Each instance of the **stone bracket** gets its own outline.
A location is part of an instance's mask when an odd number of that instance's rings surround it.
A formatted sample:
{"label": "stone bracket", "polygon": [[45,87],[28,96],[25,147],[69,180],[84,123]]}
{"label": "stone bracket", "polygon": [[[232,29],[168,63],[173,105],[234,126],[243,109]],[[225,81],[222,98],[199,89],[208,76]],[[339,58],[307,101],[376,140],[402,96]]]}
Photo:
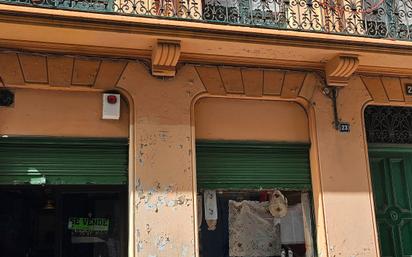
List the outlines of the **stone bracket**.
{"label": "stone bracket", "polygon": [[351,76],[355,72],[359,65],[359,60],[357,55],[343,54],[339,54],[326,63],[325,69],[326,81],[328,86],[335,86],[339,87],[346,86]]}
{"label": "stone bracket", "polygon": [[176,66],[178,62],[180,56],[181,50],[180,41],[159,39],[156,44],[154,48],[153,47],[151,62],[152,60],[152,75],[162,77],[174,77],[176,73]]}

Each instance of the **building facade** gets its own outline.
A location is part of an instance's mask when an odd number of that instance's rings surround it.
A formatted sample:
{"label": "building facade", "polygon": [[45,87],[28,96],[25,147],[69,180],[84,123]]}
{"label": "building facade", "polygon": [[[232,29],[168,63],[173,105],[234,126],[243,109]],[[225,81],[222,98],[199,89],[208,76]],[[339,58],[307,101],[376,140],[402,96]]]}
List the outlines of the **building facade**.
{"label": "building facade", "polygon": [[[0,196],[6,207],[1,212],[3,231],[14,231],[3,238],[1,246],[7,257],[28,256],[123,256],[136,257],[247,256],[239,253],[243,241],[265,242],[266,238],[233,239],[236,219],[231,209],[244,200],[263,203],[266,196],[278,189],[289,201],[289,214],[297,205],[300,212],[302,241],[291,235],[291,243],[275,238],[262,256],[281,255],[282,248],[294,251],[294,256],[330,256],[363,257],[412,255],[411,145],[412,55],[410,5],[408,1],[191,1],[47,1],[20,1],[2,0],[0,6],[0,76],[2,81],[0,116]],[[114,94],[120,108],[118,119],[102,119],[103,101],[111,101],[105,94]],[[280,221],[280,235],[291,227]],[[218,216],[207,212],[209,206]],[[240,231],[248,227],[240,223]],[[211,192],[211,202],[205,197]]]}

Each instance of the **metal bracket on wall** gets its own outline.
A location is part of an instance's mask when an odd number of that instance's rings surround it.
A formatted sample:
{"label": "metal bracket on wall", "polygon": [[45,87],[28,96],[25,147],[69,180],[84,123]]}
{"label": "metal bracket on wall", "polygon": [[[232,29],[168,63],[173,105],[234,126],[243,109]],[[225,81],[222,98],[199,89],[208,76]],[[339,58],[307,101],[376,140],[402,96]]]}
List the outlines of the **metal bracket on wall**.
{"label": "metal bracket on wall", "polygon": [[336,87],[331,87],[327,86],[322,89],[322,93],[328,97],[332,100],[332,104],[333,110],[334,120],[333,124],[335,129],[341,132],[345,133],[350,132],[350,124],[346,122],[342,122],[339,117],[337,105],[337,101],[340,88]]}
{"label": "metal bracket on wall", "polygon": [[339,121],[337,106],[338,89],[339,88],[326,86],[322,89],[322,93],[326,96],[330,98],[332,101],[333,110],[334,120],[333,124],[334,124],[335,129],[339,130],[340,119]]}
{"label": "metal bracket on wall", "polygon": [[341,132],[350,132],[350,123],[342,122],[339,118],[337,106],[337,100],[340,89],[347,86],[349,80],[353,74],[357,69],[359,65],[359,60],[357,55],[349,54],[339,54],[334,57],[327,62],[325,66],[325,86],[322,90],[323,94],[332,99],[334,120],[333,124],[335,129]]}

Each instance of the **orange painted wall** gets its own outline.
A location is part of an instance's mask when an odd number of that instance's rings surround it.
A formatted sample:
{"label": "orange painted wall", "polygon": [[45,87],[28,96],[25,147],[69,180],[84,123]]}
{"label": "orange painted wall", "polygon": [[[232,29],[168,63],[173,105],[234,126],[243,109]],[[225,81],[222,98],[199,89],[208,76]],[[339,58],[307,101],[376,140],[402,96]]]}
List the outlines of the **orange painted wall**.
{"label": "orange painted wall", "polygon": [[226,140],[246,140],[269,141],[309,142],[308,120],[305,110],[298,104],[293,102],[275,101],[248,100],[217,98],[203,98],[196,103],[195,110],[195,117],[196,139]]}
{"label": "orange painted wall", "polygon": [[53,91],[25,89],[14,89],[15,95],[15,102],[14,107],[8,108],[4,107],[0,107],[0,135],[31,135],[54,136],[98,137],[128,137],[128,123],[129,117],[127,104],[122,99],[121,106],[121,116],[120,120],[101,120],[102,101],[102,97],[100,93],[90,92],[75,92]]}
{"label": "orange painted wall", "polygon": [[131,206],[134,210],[133,215],[135,242],[131,249],[137,257],[167,257],[172,256],[191,257],[195,256],[196,233],[194,216],[195,212],[194,175],[193,157],[194,153],[192,146],[191,104],[195,96],[202,92],[204,88],[193,66],[189,65],[183,66],[173,79],[163,80],[153,77],[142,64],[129,62],[117,86],[128,92],[134,103],[134,122],[132,127],[135,152],[130,153],[135,161],[134,166],[130,169],[135,171],[131,176],[130,183],[135,199]]}
{"label": "orange painted wall", "polygon": [[[134,122],[129,125],[132,132],[130,187],[130,219],[132,240],[128,256],[182,256],[191,257],[197,254],[197,233],[195,192],[196,188],[194,139],[213,139],[285,141],[311,142],[311,164],[317,233],[318,257],[348,256],[377,257],[378,253],[366,147],[363,128],[362,108],[371,98],[360,77],[353,77],[348,86],[339,91],[338,108],[341,119],[351,123],[351,132],[344,134],[337,132],[332,126],[333,112],[330,100],[317,88],[307,107],[308,115],[299,104],[277,100],[285,100],[278,96],[238,100],[225,95],[220,98],[203,98],[194,103],[199,95],[208,95],[194,67],[190,65],[183,66],[174,79],[160,80],[151,76],[142,64],[131,62],[125,69],[117,86],[127,92],[133,103]],[[126,105],[122,104],[122,117],[120,121],[101,121],[101,93],[16,89],[16,103],[14,108],[0,108],[0,134],[74,136],[127,136],[129,127]]]}
{"label": "orange painted wall", "polygon": [[[371,98],[365,86],[358,76],[354,76],[346,87],[340,89],[337,101],[339,118],[343,121],[349,122],[352,130],[348,133],[341,133],[333,128],[333,112],[331,102],[320,90],[316,92],[312,100],[310,120],[314,129],[312,136],[312,147],[315,147],[312,162],[317,162],[318,169],[311,171],[319,179],[320,195],[314,197],[318,202],[318,206],[323,205],[323,211],[327,244],[327,252],[319,248],[319,255],[332,257],[337,256],[351,256],[374,257],[379,256],[379,251],[376,239],[376,231],[373,207],[373,201],[366,144],[363,121],[363,108]],[[317,220],[317,227],[321,224],[321,220]]]}

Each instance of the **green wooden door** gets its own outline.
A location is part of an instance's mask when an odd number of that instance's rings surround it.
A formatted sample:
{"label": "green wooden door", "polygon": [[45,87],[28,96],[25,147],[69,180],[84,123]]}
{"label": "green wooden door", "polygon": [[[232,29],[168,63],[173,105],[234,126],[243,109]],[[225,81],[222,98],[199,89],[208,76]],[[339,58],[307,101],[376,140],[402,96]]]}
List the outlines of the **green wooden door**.
{"label": "green wooden door", "polygon": [[375,205],[375,212],[379,236],[381,257],[401,257],[412,256],[412,150],[405,150],[405,148],[379,147],[370,147],[369,152],[373,190]]}

